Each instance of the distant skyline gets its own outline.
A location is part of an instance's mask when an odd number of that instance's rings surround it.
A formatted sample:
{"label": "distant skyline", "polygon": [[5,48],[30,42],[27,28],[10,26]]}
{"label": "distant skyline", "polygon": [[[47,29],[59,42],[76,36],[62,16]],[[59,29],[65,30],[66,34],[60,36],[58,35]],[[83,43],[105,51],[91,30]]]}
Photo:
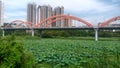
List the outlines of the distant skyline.
{"label": "distant skyline", "polygon": [[92,23],[93,24],[100,22],[102,22],[108,19],[116,16],[120,16],[120,0],[6,0],[2,1],[4,2],[4,12],[5,10],[4,14],[5,22],[11,21],[16,19],[25,20],[26,20],[27,10],[27,4],[30,3],[34,2],[38,5],[51,5],[52,7],[63,6],[64,6],[65,12],[65,14],[70,14],[74,16],[76,16],[80,18],[84,19]]}

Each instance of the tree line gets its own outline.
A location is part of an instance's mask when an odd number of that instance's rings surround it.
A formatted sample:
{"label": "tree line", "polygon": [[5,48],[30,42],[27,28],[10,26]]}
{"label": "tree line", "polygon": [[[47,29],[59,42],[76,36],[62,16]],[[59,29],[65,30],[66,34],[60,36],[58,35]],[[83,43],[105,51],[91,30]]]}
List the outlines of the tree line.
{"label": "tree line", "polygon": [[[42,31],[38,30],[35,30],[35,36],[38,36],[43,38],[47,38],[62,37],[94,37],[95,35],[95,31],[93,30],[46,30]],[[17,30],[11,31],[7,30],[9,31],[5,31],[5,35],[10,35],[14,33],[15,35],[20,36],[31,36],[31,31],[29,30]],[[99,31],[99,37],[120,37],[120,33],[119,35],[120,31],[114,31],[116,32],[110,31]],[[2,36],[2,32],[0,29],[0,36]]]}

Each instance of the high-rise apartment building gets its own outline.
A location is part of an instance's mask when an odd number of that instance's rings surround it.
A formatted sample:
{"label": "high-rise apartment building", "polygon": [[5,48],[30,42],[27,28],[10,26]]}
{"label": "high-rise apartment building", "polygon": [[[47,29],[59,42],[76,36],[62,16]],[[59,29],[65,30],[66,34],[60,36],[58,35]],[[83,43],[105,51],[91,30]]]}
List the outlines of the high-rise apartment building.
{"label": "high-rise apartment building", "polygon": [[[70,19],[65,19],[63,25],[63,27],[72,27],[72,20]],[[69,13],[68,15],[70,15]]]}
{"label": "high-rise apartment building", "polygon": [[[55,9],[54,7],[53,15],[60,15],[64,14],[64,7],[56,7]],[[60,21],[56,21],[56,22],[52,24],[52,27],[63,27],[63,20],[58,20]]]}
{"label": "high-rise apartment building", "polygon": [[0,1],[0,27],[3,26],[3,21],[4,15],[3,17],[4,12],[3,14],[4,11],[3,10],[3,3],[4,2]]}
{"label": "high-rise apartment building", "polygon": [[[33,22],[31,23],[37,24],[46,19],[52,16],[59,15],[65,14],[64,13],[64,7],[58,7],[54,8],[54,11],[53,8],[49,5],[45,5],[41,6],[39,5],[36,9],[36,4],[34,3],[29,3],[27,6],[27,21],[29,22]],[[69,21],[70,23],[71,21],[67,19],[63,20],[60,20],[55,22],[48,26],[51,27],[69,27],[70,25]],[[44,27],[50,22],[48,21],[47,21],[43,23],[40,27]],[[56,18],[52,20],[58,19]]]}
{"label": "high-rise apartment building", "polygon": [[63,27],[72,27],[72,20],[68,19],[65,19],[63,25]]}
{"label": "high-rise apartment building", "polygon": [[37,23],[40,23],[41,19],[40,21],[41,15],[40,10],[40,6],[38,6],[37,9]]}
{"label": "high-rise apartment building", "polygon": [[[42,6],[38,6],[37,11],[37,20],[38,22],[42,21],[51,16],[52,16],[52,7],[49,5],[46,5]],[[42,24],[42,28],[43,27],[49,22],[44,22],[46,23]],[[50,26],[51,28],[51,25]]]}
{"label": "high-rise apartment building", "polygon": [[36,21],[36,4],[34,3],[29,3],[27,6],[27,21],[32,23],[37,24]]}

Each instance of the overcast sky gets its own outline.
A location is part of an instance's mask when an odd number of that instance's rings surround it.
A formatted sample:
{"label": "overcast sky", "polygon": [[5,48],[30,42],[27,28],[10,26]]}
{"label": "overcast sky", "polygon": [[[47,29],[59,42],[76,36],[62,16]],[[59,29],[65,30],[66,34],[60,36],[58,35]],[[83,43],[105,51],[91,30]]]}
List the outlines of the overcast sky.
{"label": "overcast sky", "polygon": [[52,6],[53,7],[60,6],[64,6],[65,10],[65,14],[71,14],[71,15],[79,17],[91,22],[95,24],[96,23],[104,21],[108,19],[116,16],[120,16],[120,0],[3,0],[4,4],[4,11],[5,21],[9,21],[17,19],[26,20],[26,18],[27,12],[26,14],[27,8],[27,4],[30,3],[35,2],[39,5],[48,5],[48,4]]}

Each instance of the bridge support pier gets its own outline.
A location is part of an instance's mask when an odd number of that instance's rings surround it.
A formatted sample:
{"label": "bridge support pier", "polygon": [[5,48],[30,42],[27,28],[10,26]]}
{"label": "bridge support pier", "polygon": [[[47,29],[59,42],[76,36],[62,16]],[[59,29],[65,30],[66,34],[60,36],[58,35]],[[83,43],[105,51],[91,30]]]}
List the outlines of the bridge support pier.
{"label": "bridge support pier", "polygon": [[98,28],[94,28],[95,32],[95,41],[98,41]]}
{"label": "bridge support pier", "polygon": [[34,37],[34,30],[32,28],[32,37]]}
{"label": "bridge support pier", "polygon": [[2,33],[3,38],[5,36],[5,32],[3,28]]}

